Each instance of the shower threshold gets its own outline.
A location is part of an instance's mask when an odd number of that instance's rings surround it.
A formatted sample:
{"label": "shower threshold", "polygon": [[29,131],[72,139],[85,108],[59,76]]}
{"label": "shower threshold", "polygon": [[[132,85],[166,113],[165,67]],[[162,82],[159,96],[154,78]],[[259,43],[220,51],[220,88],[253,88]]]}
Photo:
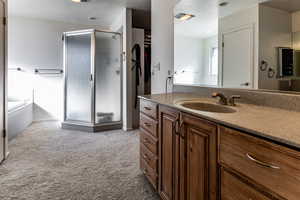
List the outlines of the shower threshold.
{"label": "shower threshold", "polygon": [[111,130],[122,129],[122,122],[117,122],[98,124],[93,124],[81,122],[75,121],[65,121],[61,123],[61,127],[62,129],[73,130],[88,132],[98,132]]}

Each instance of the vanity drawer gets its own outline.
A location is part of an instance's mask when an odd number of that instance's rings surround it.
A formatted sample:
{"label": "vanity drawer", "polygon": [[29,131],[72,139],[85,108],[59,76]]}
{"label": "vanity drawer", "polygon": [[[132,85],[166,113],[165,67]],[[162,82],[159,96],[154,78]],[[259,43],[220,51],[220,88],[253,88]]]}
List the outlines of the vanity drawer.
{"label": "vanity drawer", "polygon": [[262,194],[244,182],[236,176],[228,172],[224,169],[221,169],[221,199],[224,200],[271,200],[271,199]]}
{"label": "vanity drawer", "polygon": [[148,133],[142,129],[140,129],[140,143],[142,144],[150,150],[153,154],[157,155],[158,153],[158,143],[157,139],[152,136]]}
{"label": "vanity drawer", "polygon": [[157,107],[158,108],[157,104],[150,101],[144,100],[145,99],[140,99],[140,111],[150,117],[154,119],[158,119],[158,111]]}
{"label": "vanity drawer", "polygon": [[245,176],[262,187],[270,190],[270,192],[290,200],[294,200],[299,199],[300,193],[300,153],[290,149],[243,133],[224,127],[220,127],[220,164],[230,168]]}
{"label": "vanity drawer", "polygon": [[146,130],[150,133],[156,138],[158,137],[158,130],[157,132],[158,128],[157,125],[158,125],[157,121],[154,120],[141,113],[140,116],[140,127],[141,127]]}
{"label": "vanity drawer", "polygon": [[158,162],[156,161],[158,161],[157,156],[152,153],[142,144],[141,143],[140,150],[140,158],[144,160],[155,173],[157,173],[157,166]]}
{"label": "vanity drawer", "polygon": [[140,162],[140,167],[143,173],[147,178],[151,184],[152,184],[155,189],[156,190],[157,190],[158,182],[158,178],[157,173],[153,171],[149,165],[143,160],[145,159],[141,159]]}

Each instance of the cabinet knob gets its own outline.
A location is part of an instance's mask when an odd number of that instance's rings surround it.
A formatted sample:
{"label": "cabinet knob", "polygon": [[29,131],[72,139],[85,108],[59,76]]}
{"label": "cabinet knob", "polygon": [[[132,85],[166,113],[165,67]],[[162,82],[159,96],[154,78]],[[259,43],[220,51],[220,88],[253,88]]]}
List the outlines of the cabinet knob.
{"label": "cabinet knob", "polygon": [[145,175],[149,174],[148,173],[146,169],[144,169],[142,170]]}
{"label": "cabinet knob", "polygon": [[151,142],[146,138],[143,140],[144,144],[149,144]]}
{"label": "cabinet knob", "polygon": [[152,126],[151,123],[144,122],[146,123],[143,124],[147,127],[151,127]]}
{"label": "cabinet knob", "polygon": [[143,158],[148,162],[149,161],[149,157],[147,155],[143,154]]}

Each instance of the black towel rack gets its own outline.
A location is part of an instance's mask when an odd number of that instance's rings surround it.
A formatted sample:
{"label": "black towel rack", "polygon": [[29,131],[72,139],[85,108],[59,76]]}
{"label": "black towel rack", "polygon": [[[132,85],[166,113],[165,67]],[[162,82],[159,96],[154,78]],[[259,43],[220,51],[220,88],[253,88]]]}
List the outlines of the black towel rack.
{"label": "black towel rack", "polygon": [[46,75],[51,75],[62,74],[65,72],[61,69],[35,69],[35,74]]}
{"label": "black towel rack", "polygon": [[18,67],[14,67],[16,68],[8,68],[9,71],[22,71],[22,68]]}

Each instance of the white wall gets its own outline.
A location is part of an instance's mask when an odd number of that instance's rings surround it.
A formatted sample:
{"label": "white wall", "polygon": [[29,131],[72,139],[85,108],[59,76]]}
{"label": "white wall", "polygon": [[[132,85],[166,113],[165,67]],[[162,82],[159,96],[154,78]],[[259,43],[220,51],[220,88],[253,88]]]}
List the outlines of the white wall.
{"label": "white wall", "polygon": [[[151,24],[152,40],[152,53],[151,57],[152,67],[152,79],[151,81],[152,93],[165,93],[165,82],[168,75],[169,70],[173,75],[173,63],[174,63],[173,59],[174,41],[173,42],[174,34],[173,21],[174,19],[173,10],[176,0],[152,0],[151,4],[151,18],[152,26]],[[158,65],[160,65],[160,69],[158,69]],[[172,90],[170,86],[169,91]]]}
{"label": "white wall", "polygon": [[293,32],[300,32],[300,11],[299,11],[292,13],[292,26]]}
{"label": "white wall", "polygon": [[203,66],[204,60],[203,62],[204,44],[203,39],[199,38],[186,37],[181,35],[175,35],[174,44],[174,69],[176,73],[173,81],[177,84],[195,84],[199,83],[199,78],[202,77]]}
{"label": "white wall", "polygon": [[214,80],[215,77],[209,76],[209,70],[211,49],[214,47],[218,47],[218,40],[217,36],[214,36],[206,38],[196,38],[188,37],[180,35],[175,35],[174,44],[174,58],[175,82],[176,84],[199,85],[213,85],[217,83]]}
{"label": "white wall", "polygon": [[123,130],[131,130],[133,127],[133,97],[132,82],[132,78],[133,72],[131,71],[132,61],[131,62],[132,56],[131,52],[132,44],[132,10],[130,9],[124,9],[122,15],[122,21],[123,43],[123,95]]}
{"label": "white wall", "polygon": [[[26,72],[27,76],[31,76],[34,92],[35,113],[34,120],[61,119],[63,110],[63,79],[62,75],[54,76],[48,76],[34,75],[34,68],[48,68],[63,69],[63,48],[62,36],[63,32],[82,29],[93,28],[89,26],[44,20],[9,16],[8,33],[8,67],[22,67]],[[23,80],[22,84],[26,84]]]}

